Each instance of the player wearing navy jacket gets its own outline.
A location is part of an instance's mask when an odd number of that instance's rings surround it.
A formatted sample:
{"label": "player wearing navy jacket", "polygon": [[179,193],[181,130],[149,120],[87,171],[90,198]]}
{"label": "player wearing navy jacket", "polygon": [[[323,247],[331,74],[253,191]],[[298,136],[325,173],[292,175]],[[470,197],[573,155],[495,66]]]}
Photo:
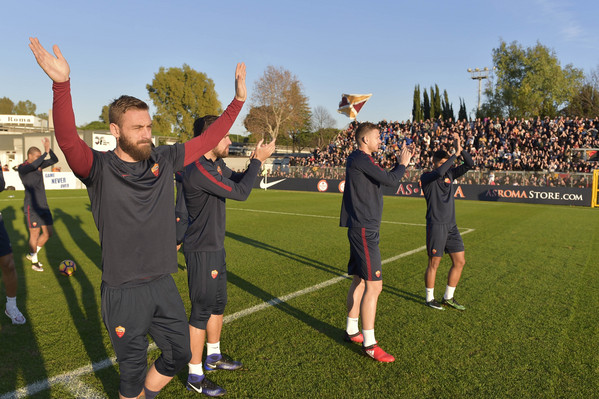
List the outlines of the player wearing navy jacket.
{"label": "player wearing navy jacket", "polygon": [[[116,150],[104,152],[92,150],[77,134],[70,92],[70,67],[57,46],[54,46],[55,57],[47,52],[36,38],[30,38],[30,47],[38,63],[53,82],[53,116],[57,141],[75,175],[86,184],[94,220],[99,231],[102,254],[102,283],[101,288],[102,316],[119,363],[120,378],[119,393],[120,398],[142,397],[153,399],[159,392],[190,359],[189,330],[184,306],[171,274],[177,271],[173,174],[214,147],[228,131],[235,120],[247,96],[245,84],[245,64],[238,63],[235,74],[235,97],[223,114],[206,133],[183,144],[167,145],[151,148],[152,120],[145,102],[130,96],[122,96],[111,103],[109,111],[110,129],[117,142]],[[148,333],[162,352],[147,372]]]}
{"label": "player wearing navy jacket", "polygon": [[[460,310],[465,310],[465,306],[458,303],[453,296],[465,263],[465,254],[463,241],[456,224],[454,198],[456,187],[452,182],[474,167],[474,163],[468,152],[462,149],[460,136],[455,132],[453,142],[456,152],[451,156],[444,150],[437,150],[433,156],[433,171],[424,173],[420,176],[421,185],[427,204],[426,223],[427,221],[426,240],[428,256],[428,265],[425,273],[426,299],[426,305],[434,309],[443,310],[442,304]],[[437,270],[444,252],[448,253],[452,261],[452,266],[449,271],[447,287],[441,305],[434,298],[434,289]],[[462,165],[454,167],[457,155],[461,155],[464,160]]]}
{"label": "player wearing navy jacket", "polygon": [[[240,368],[243,364],[220,352],[220,337],[222,329],[224,308],[227,302],[227,276],[224,245],[226,220],[226,199],[243,201],[247,199],[263,162],[272,154],[275,148],[275,141],[263,146],[261,140],[250,158],[249,166],[244,173],[237,173],[228,168],[223,159],[227,156],[231,142],[227,134],[217,146],[186,168],[183,177],[183,187],[186,208],[189,216],[188,225],[183,244],[187,266],[189,291],[192,306],[189,323],[192,357],[189,366],[188,389],[198,391],[210,396],[222,396],[226,391],[203,375],[203,368],[209,371],[218,369],[233,370]],[[216,120],[217,116],[207,116],[194,122],[194,135],[199,137]],[[206,360],[202,366],[203,347],[205,342],[207,347]]]}
{"label": "player wearing navy jacket", "polygon": [[[50,148],[50,142],[47,137],[42,140],[45,152],[42,154],[40,150],[36,147],[31,147],[28,149],[26,162],[18,166],[18,172],[25,189],[24,207],[29,233],[29,242],[30,252],[26,258],[32,261],[32,270],[43,272],[43,266],[38,260],[38,253],[46,243],[53,233],[53,219],[48,205],[46,196],[42,170],[58,162],[58,158]],[[51,159],[45,159],[48,154]]]}
{"label": "player wearing navy jacket", "polygon": [[[350,259],[348,263],[348,274],[354,276],[347,295],[347,307],[348,311],[345,340],[351,342],[362,343],[365,354],[380,362],[392,362],[396,359],[378,346],[374,333],[374,328],[378,298],[382,290],[382,267],[379,249],[379,232],[383,207],[382,185],[391,186],[398,185],[413,154],[404,144],[400,154],[396,155],[398,164],[390,171],[386,171],[375,163],[371,155],[379,150],[381,142],[379,128],[371,123],[363,123],[356,129],[355,138],[358,148],[348,156],[346,164],[346,173],[340,220],[340,226],[348,228],[348,237],[350,245]],[[358,325],[359,317],[363,318],[361,334]]]}
{"label": "player wearing navy jacket", "polygon": [[[23,324],[27,321],[19,310],[16,303],[17,285],[17,275],[10,240],[7,232],[5,228],[1,212],[0,214],[0,269],[2,272],[2,277],[5,287],[7,299],[5,313],[11,320],[13,324]],[[5,189],[5,183],[2,170],[0,170],[0,192]]]}

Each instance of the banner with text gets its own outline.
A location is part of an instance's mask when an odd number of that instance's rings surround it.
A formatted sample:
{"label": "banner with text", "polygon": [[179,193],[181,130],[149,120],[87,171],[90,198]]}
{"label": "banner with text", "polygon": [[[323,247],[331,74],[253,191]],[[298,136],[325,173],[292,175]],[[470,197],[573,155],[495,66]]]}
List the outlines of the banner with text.
{"label": "banner with text", "polygon": [[[457,184],[455,198],[460,199],[486,201],[535,203],[540,204],[590,206],[592,193],[590,188],[551,187],[525,186],[470,185],[461,185]],[[265,179],[261,177],[254,183],[254,188],[301,191],[311,191],[335,193],[342,193],[345,186],[345,180],[329,179],[307,179],[274,177]],[[424,197],[419,182],[402,182],[396,187],[383,187],[383,195],[392,196]]]}

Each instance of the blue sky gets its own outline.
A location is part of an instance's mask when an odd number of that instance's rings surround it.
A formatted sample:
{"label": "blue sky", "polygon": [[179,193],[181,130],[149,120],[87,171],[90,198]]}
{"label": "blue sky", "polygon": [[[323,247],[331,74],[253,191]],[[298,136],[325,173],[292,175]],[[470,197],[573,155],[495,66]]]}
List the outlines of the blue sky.
{"label": "blue sky", "polygon": [[[249,93],[268,65],[281,66],[295,74],[302,83],[311,107],[324,106],[332,113],[340,129],[350,120],[336,112],[342,93],[374,93],[357,118],[362,121],[401,120],[410,119],[414,86],[429,87],[437,83],[442,92],[445,88],[457,114],[460,97],[464,99],[469,112],[477,106],[477,83],[470,78],[466,68],[492,66],[492,50],[502,40],[532,46],[538,41],[555,51],[563,66],[570,63],[587,73],[599,66],[599,2],[558,0],[450,1],[311,1],[182,1],[35,1],[4,3],[1,8],[3,17],[0,32],[3,42],[0,66],[0,97],[9,97],[12,101],[31,100],[37,105],[37,112],[47,112],[51,107],[51,83],[36,63],[27,45],[29,36],[37,36],[46,49],[57,43],[70,64],[75,115],[78,125],[98,119],[102,107],[121,94],[133,95],[151,103],[146,88],[160,67],[180,67],[185,63],[213,79],[222,105],[226,106],[234,95],[233,77],[236,61],[247,63]],[[231,133],[243,133],[244,129],[238,120]],[[239,119],[243,119],[249,107],[245,107]]]}

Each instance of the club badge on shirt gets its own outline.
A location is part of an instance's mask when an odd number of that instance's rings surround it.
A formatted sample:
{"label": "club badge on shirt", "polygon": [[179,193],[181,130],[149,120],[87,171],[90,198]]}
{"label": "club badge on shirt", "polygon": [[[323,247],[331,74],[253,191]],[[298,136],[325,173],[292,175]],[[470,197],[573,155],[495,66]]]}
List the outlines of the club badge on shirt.
{"label": "club badge on shirt", "polygon": [[155,163],[151,169],[152,172],[157,178],[159,174],[159,164],[157,163]]}
{"label": "club badge on shirt", "polygon": [[121,326],[119,326],[115,328],[116,335],[120,338],[125,334],[125,328]]}
{"label": "club badge on shirt", "polygon": [[222,170],[220,166],[217,166],[217,171],[222,177]]}
{"label": "club badge on shirt", "polygon": [[451,181],[447,176],[444,180],[444,181],[446,184],[450,184],[451,182]]}

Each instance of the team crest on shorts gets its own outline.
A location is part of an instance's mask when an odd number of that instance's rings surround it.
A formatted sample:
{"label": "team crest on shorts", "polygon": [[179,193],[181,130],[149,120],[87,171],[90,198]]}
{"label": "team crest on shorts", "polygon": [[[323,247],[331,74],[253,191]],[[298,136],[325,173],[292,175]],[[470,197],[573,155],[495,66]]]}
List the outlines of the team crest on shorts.
{"label": "team crest on shorts", "polygon": [[436,254],[437,253],[436,249],[432,249],[432,254]]}
{"label": "team crest on shorts", "polygon": [[445,183],[450,184],[451,182],[451,181],[447,176],[444,180]]}
{"label": "team crest on shorts", "polygon": [[37,225],[37,222],[33,222],[32,225],[34,227],[38,226]]}
{"label": "team crest on shorts", "polygon": [[125,328],[121,326],[119,326],[115,328],[115,331],[118,337],[121,338],[125,333]]}
{"label": "team crest on shorts", "polygon": [[157,178],[159,174],[159,164],[157,163],[155,163],[151,169],[152,172]]}
{"label": "team crest on shorts", "polygon": [[217,171],[221,176],[222,174],[222,170],[220,166],[217,166]]}
{"label": "team crest on shorts", "polygon": [[216,270],[212,270],[211,275],[214,280],[218,275],[218,271]]}
{"label": "team crest on shorts", "polygon": [[375,274],[378,279],[381,275],[381,271],[379,270],[378,269],[375,273]]}

